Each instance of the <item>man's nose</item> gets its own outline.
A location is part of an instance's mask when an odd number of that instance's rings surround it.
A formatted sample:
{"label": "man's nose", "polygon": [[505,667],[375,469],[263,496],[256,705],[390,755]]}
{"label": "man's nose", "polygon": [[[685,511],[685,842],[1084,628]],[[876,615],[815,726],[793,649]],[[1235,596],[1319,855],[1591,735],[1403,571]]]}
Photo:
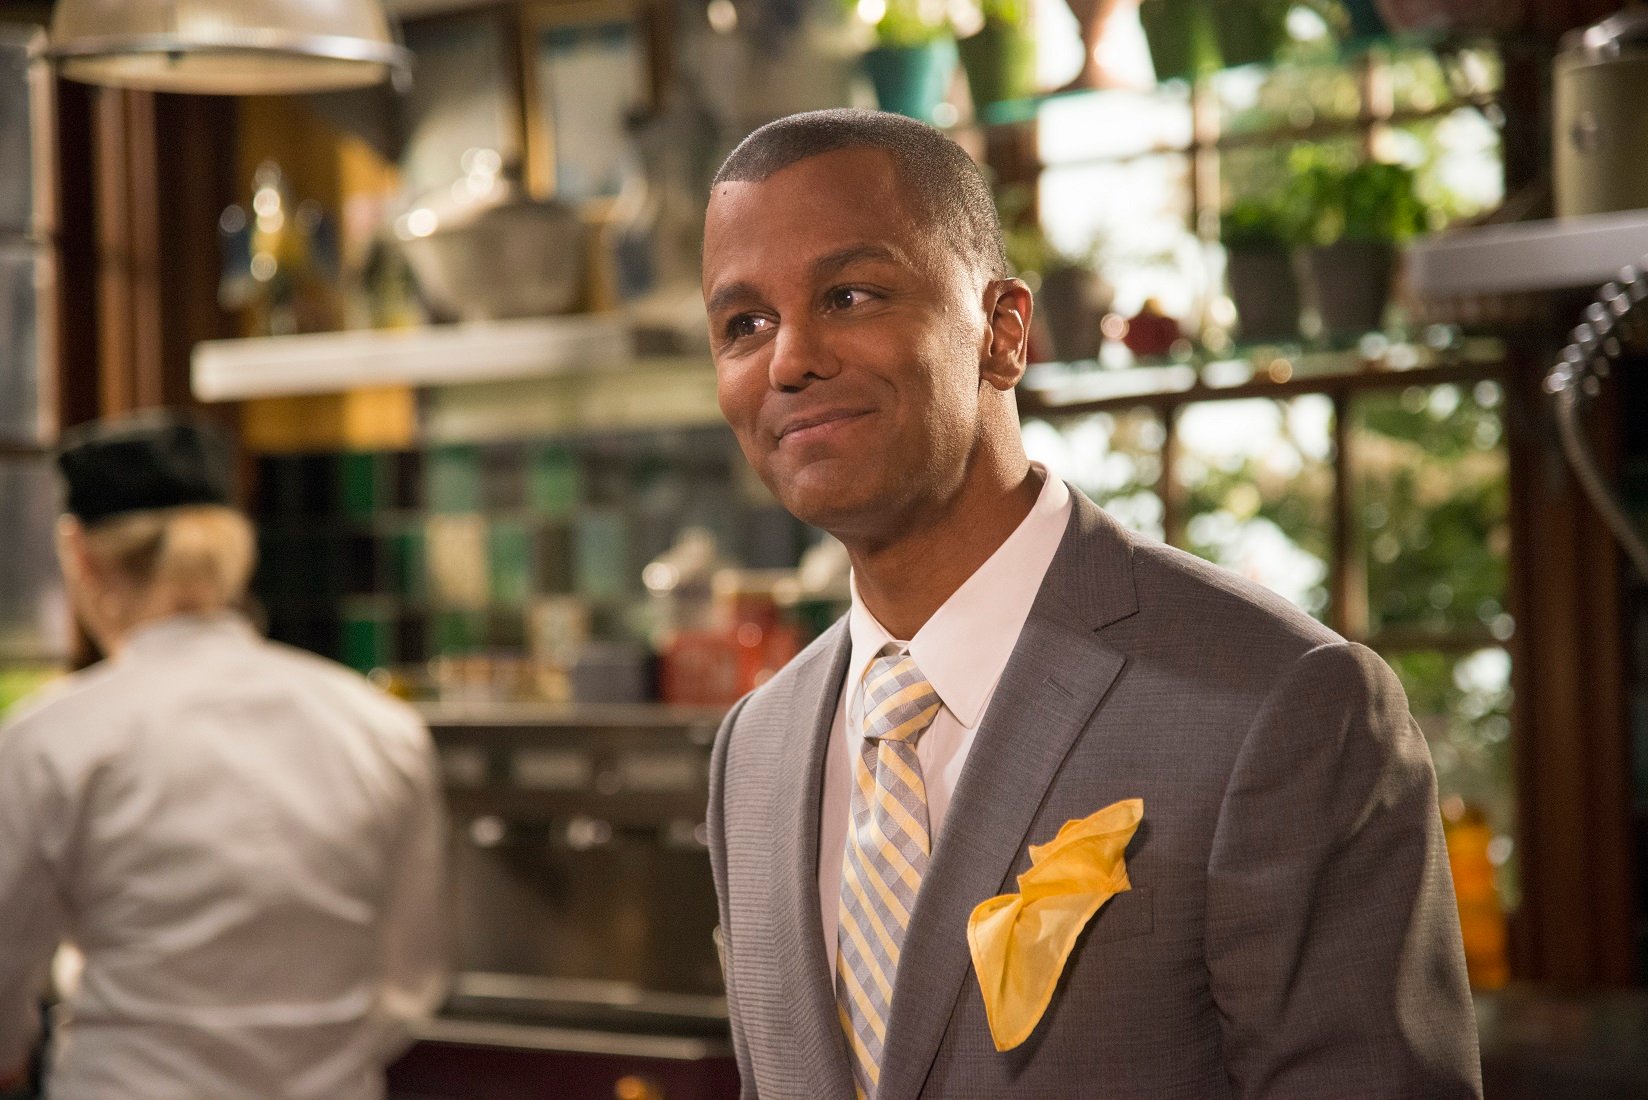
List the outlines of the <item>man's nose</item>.
{"label": "man's nose", "polygon": [[775,389],[783,391],[800,390],[816,381],[834,376],[839,370],[819,325],[809,318],[800,321],[788,320],[781,324],[773,342],[768,368],[769,384]]}

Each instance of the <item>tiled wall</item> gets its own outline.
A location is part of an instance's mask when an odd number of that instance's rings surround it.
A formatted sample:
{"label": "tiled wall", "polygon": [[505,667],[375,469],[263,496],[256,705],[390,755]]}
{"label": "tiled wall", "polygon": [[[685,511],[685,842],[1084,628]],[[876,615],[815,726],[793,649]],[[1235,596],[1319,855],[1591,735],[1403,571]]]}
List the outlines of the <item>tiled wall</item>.
{"label": "tiled wall", "polygon": [[432,447],[426,450],[265,456],[258,460],[255,511],[260,537],[260,566],[253,585],[274,637],[339,659],[359,669],[414,664],[439,655],[526,651],[531,609],[546,597],[563,597],[586,612],[595,638],[644,641],[651,623],[640,571],[690,524],[714,530],[728,559],[755,568],[793,567],[812,534],[751,483],[731,436],[721,427],[683,430]]}

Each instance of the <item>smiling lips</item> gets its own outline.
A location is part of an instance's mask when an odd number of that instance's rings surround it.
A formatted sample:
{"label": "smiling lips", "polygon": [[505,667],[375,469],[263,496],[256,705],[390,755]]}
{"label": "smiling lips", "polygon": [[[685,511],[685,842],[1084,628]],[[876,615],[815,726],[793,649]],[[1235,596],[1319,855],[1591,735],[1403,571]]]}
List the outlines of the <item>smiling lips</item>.
{"label": "smiling lips", "polygon": [[847,422],[856,420],[868,415],[868,410],[860,409],[839,408],[826,410],[819,410],[792,416],[781,424],[776,434],[777,441],[781,444],[787,439],[801,441],[821,437]]}

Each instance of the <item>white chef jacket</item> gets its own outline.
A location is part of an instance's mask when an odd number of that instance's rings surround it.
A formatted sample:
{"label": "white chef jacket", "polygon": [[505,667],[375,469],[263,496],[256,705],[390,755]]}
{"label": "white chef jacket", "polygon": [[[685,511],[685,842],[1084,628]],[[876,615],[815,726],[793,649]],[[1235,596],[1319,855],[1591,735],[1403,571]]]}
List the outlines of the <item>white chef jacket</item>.
{"label": "white chef jacket", "polygon": [[60,940],[71,940],[85,956],[84,976],[68,1004],[48,1082],[49,1094],[69,1100],[375,1100],[384,1094],[382,1068],[403,1047],[406,1020],[434,1009],[444,984],[443,814],[431,741],[417,715],[336,664],[261,639],[237,615],[178,616],[140,627],[116,657],[49,687],[0,728],[0,1070],[19,1062],[32,1042],[40,973]]}
{"label": "white chef jacket", "polygon": [[1045,481],[1029,514],[986,562],[957,589],[907,643],[894,639],[861,602],[854,584],[849,621],[851,656],[827,750],[820,821],[819,890],[826,952],[834,975],[842,875],[854,762],[862,752],[863,729],[847,731],[846,715],[850,697],[861,689],[861,677],[873,659],[890,643],[909,653],[941,699],[941,708],[915,745],[926,791],[931,842],[936,851],[949,802],[978,729],[1025,624],[1044,577],[1063,538],[1073,506],[1067,485],[1039,463],[1031,464]]}

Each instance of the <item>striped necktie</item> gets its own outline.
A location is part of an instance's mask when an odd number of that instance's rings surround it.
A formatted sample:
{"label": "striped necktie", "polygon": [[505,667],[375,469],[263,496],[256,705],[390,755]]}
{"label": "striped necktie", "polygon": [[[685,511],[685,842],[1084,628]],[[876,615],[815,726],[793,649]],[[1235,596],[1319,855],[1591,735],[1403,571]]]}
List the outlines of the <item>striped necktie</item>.
{"label": "striped necktie", "polygon": [[858,1100],[871,1100],[875,1096],[899,955],[930,849],[926,788],[916,754],[916,742],[940,708],[939,697],[908,655],[894,653],[876,658],[866,672],[855,708],[864,737],[850,800],[851,824],[846,842],[839,913],[836,994],[839,1015],[848,1043]]}

